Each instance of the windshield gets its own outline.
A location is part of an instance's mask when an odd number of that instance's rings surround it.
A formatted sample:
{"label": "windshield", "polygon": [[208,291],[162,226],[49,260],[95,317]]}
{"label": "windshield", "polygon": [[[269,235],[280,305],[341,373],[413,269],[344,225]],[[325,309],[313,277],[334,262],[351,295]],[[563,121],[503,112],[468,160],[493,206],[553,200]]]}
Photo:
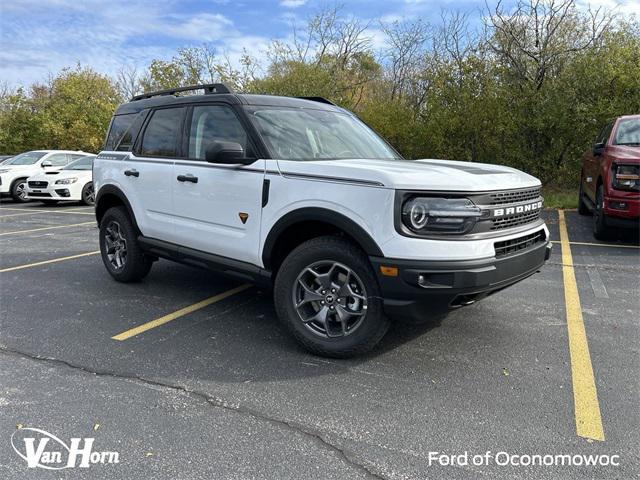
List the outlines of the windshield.
{"label": "windshield", "polygon": [[70,163],[65,167],[61,170],[92,170],[92,167],[94,156],[86,156],[80,158],[77,160]]}
{"label": "windshield", "polygon": [[640,118],[634,118],[626,120],[622,120],[618,125],[614,142],[615,145],[623,145],[640,146]]}
{"label": "windshield", "polygon": [[32,152],[27,152],[16,156],[11,159],[8,163],[10,165],[30,165],[34,164],[44,156],[47,152],[30,151]]}
{"label": "windshield", "polygon": [[387,143],[368,127],[352,115],[323,110],[277,107],[247,107],[247,112],[270,148],[274,157],[278,159],[293,160],[365,159],[397,159],[401,158]]}

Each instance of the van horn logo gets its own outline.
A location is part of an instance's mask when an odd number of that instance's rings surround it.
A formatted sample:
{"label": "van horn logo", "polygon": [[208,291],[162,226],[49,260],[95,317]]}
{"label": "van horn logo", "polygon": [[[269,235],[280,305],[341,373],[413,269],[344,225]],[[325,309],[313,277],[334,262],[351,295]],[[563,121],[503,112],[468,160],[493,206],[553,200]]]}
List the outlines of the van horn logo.
{"label": "van horn logo", "polygon": [[65,444],[61,439],[46,431],[36,428],[23,427],[15,431],[11,437],[11,444],[16,453],[27,462],[28,468],[40,468],[50,470],[58,470],[77,467],[87,468],[94,464],[119,464],[119,452],[93,451],[94,438],[71,438],[70,445]]}
{"label": "van horn logo", "polygon": [[498,217],[523,213],[534,211],[542,208],[543,202],[539,201],[533,203],[511,207],[501,208],[493,210],[493,216]]}

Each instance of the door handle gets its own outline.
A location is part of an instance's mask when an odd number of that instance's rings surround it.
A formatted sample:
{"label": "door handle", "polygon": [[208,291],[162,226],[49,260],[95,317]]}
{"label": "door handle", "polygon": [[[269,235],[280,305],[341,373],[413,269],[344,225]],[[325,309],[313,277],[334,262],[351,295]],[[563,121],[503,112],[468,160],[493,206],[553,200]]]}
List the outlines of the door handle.
{"label": "door handle", "polygon": [[185,182],[198,183],[198,177],[196,177],[191,174],[186,174],[188,175],[179,175],[177,176],[177,180],[181,182]]}
{"label": "door handle", "polygon": [[130,170],[125,170],[124,172],[125,176],[128,176],[139,177],[139,174],[140,175],[138,171],[134,169]]}

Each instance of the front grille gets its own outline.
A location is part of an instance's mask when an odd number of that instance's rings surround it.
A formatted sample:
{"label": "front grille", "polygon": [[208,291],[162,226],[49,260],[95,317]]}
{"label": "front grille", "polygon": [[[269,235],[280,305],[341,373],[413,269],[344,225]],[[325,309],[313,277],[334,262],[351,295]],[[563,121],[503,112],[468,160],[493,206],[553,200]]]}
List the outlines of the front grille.
{"label": "front grille", "polygon": [[38,192],[29,192],[28,195],[30,197],[51,197],[51,195],[50,193]]}
{"label": "front grille", "polygon": [[541,194],[541,188],[531,188],[533,189],[518,190],[514,191],[498,192],[490,194],[490,205],[500,205],[523,202],[525,201],[537,199]]}
{"label": "front grille", "polygon": [[30,188],[45,188],[48,186],[48,182],[44,181],[30,181],[29,180],[28,185]]}
{"label": "front grille", "polygon": [[495,253],[495,257],[501,257],[513,254],[517,252],[531,247],[546,240],[546,236],[544,230],[540,230],[540,231],[527,235],[508,240],[497,242],[494,243]]}
{"label": "front grille", "polygon": [[504,217],[498,218],[492,220],[492,225],[489,230],[498,230],[515,227],[529,223],[538,220],[540,217],[540,210],[536,210],[530,212],[517,214]]}

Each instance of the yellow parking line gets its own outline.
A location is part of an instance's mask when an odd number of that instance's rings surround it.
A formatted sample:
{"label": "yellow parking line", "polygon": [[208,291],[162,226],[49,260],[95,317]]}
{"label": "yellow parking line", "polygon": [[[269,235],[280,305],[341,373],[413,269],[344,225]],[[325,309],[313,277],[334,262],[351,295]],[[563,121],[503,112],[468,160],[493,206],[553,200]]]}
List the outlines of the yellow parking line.
{"label": "yellow parking line", "polygon": [[[600,243],[578,242],[570,241],[569,244],[572,245],[598,246],[601,247],[616,247],[623,248],[640,249],[640,246],[634,245],[614,244]],[[556,241],[552,241],[552,243],[562,243],[557,241]]]}
{"label": "yellow parking line", "polygon": [[604,434],[595,381],[584,324],[571,253],[564,211],[559,209],[559,227],[560,231],[565,299],[573,387],[576,429],[578,436],[595,440],[604,441]]}
{"label": "yellow parking line", "polygon": [[36,232],[41,231],[55,229],[70,227],[80,226],[92,224],[97,224],[94,220],[89,222],[85,222],[73,224],[60,225],[47,227],[44,227],[33,229],[16,231],[0,233],[0,236],[3,236],[16,234]]}
{"label": "yellow parking line", "polygon": [[251,287],[251,284],[244,284],[191,305],[157,319],[138,326],[111,337],[115,340],[123,341],[149,330],[162,325],[193,312],[220,301],[245,290]]}
{"label": "yellow parking line", "polygon": [[0,273],[8,272],[18,270],[34,267],[47,264],[56,263],[68,260],[99,254],[101,252],[99,251],[95,251],[79,254],[58,258],[50,260],[42,261],[29,264],[6,268],[0,269]]}

